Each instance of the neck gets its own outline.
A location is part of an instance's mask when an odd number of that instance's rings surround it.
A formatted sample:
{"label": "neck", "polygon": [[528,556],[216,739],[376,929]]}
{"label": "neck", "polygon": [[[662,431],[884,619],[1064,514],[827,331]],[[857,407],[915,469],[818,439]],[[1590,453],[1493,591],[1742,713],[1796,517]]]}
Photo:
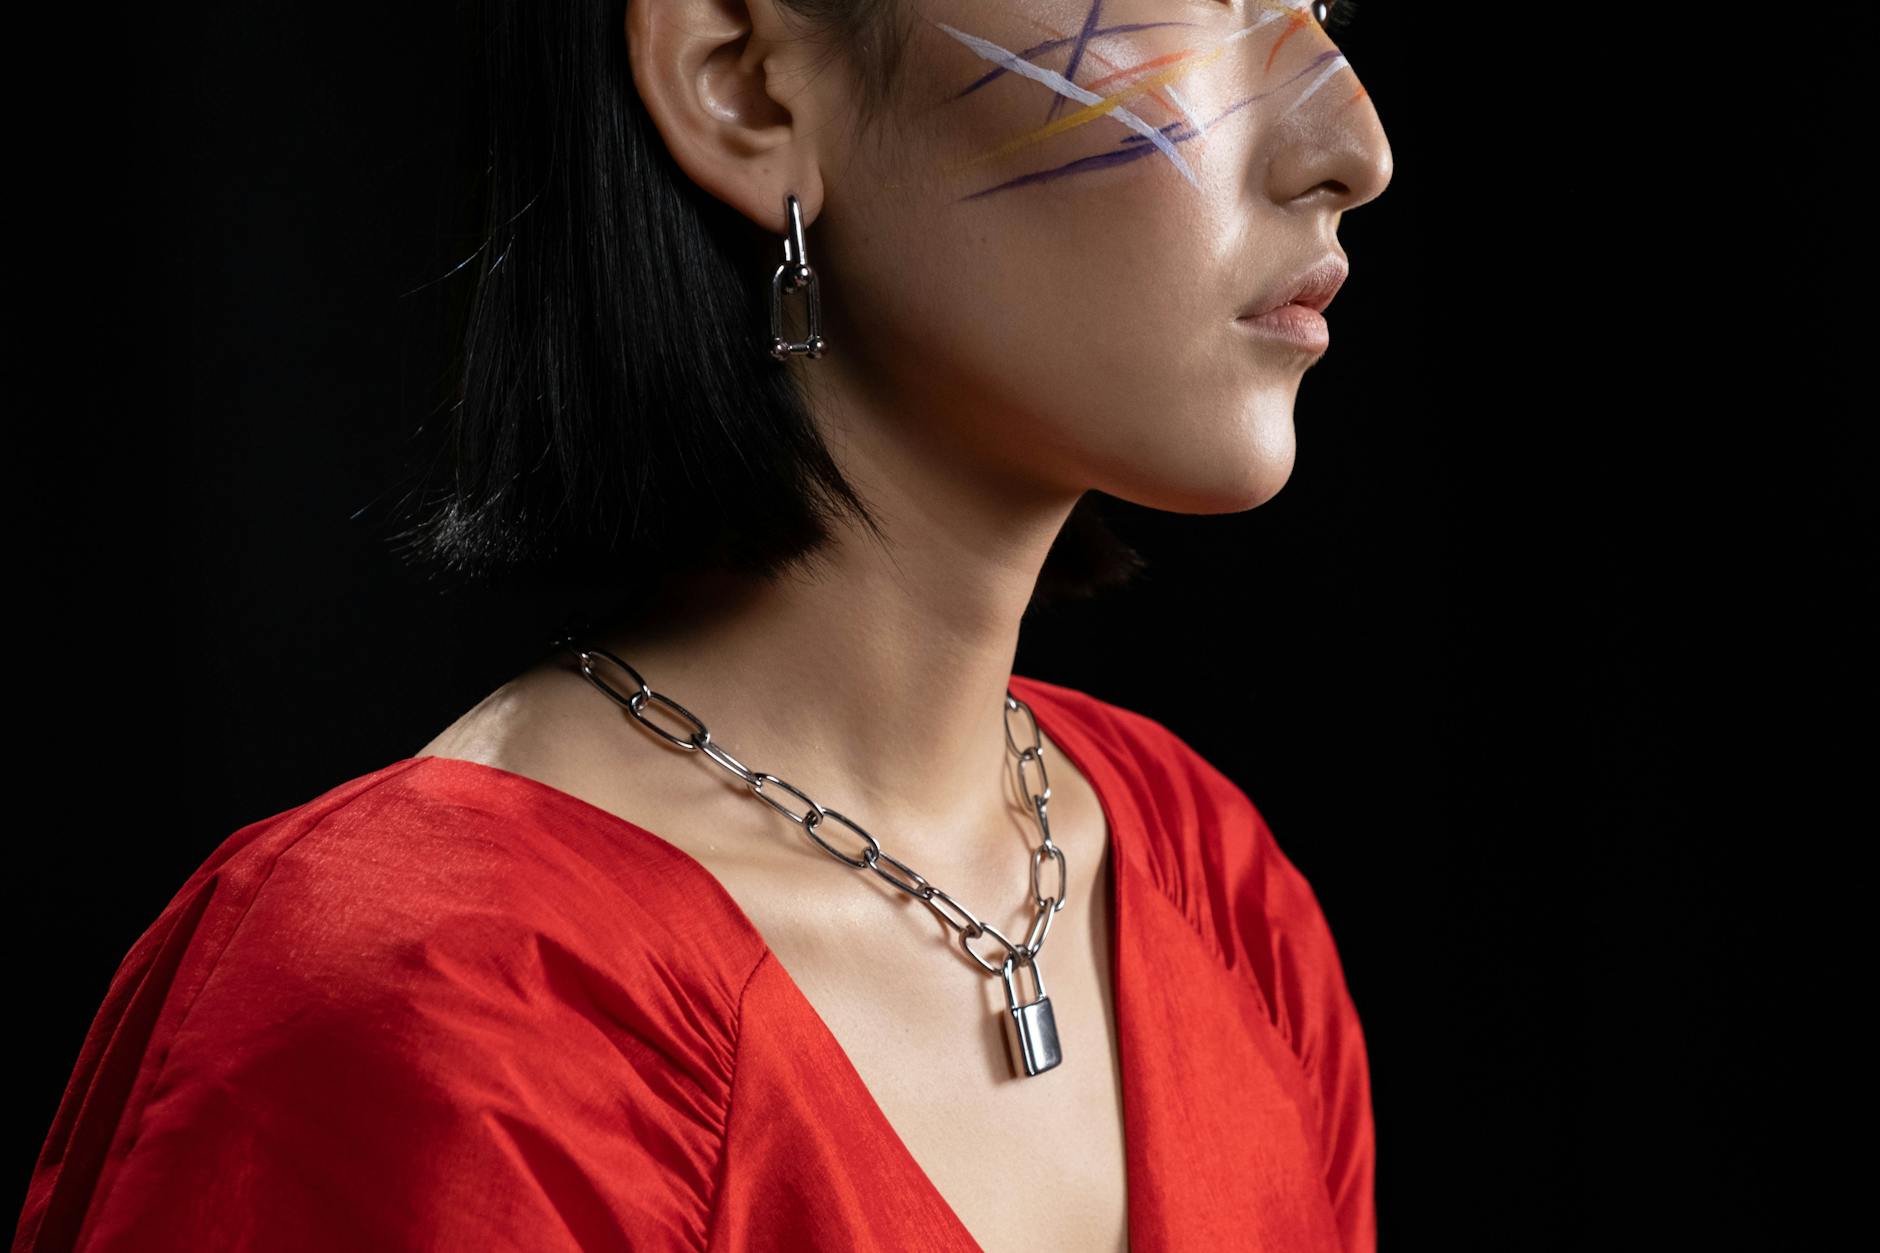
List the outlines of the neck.
{"label": "neck", "polygon": [[[891,850],[942,849],[969,833],[1009,830],[1017,795],[1005,730],[1005,705],[1019,629],[1046,553],[1075,500],[1061,500],[1021,513],[1007,499],[998,513],[955,507],[934,516],[883,520],[893,542],[885,547],[849,528],[810,575],[792,574],[774,581],[723,573],[686,577],[661,595],[633,626],[595,632],[582,642],[609,650],[636,669],[652,689],[689,709],[711,732],[713,741],[752,770],[772,773],[857,822]],[[659,726],[683,736],[691,729],[676,715],[653,704],[646,712]],[[624,692],[632,679],[602,661],[597,672]],[[861,840],[833,827],[832,843],[854,852]],[[773,798],[799,814],[808,806],[779,789]],[[700,760],[699,771],[730,778],[713,763]]]}

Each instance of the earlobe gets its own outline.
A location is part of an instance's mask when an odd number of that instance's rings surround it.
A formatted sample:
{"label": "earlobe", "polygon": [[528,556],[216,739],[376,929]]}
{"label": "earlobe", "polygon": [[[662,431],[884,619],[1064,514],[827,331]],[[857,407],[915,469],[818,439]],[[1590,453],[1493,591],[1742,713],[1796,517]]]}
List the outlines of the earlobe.
{"label": "earlobe", "polygon": [[780,90],[799,44],[778,20],[771,0],[629,0],[623,25],[633,89],[677,165],[691,180],[771,234],[787,234],[786,193],[797,195],[805,224],[819,215],[823,190],[817,152],[805,140],[814,133],[821,96],[806,85]]}

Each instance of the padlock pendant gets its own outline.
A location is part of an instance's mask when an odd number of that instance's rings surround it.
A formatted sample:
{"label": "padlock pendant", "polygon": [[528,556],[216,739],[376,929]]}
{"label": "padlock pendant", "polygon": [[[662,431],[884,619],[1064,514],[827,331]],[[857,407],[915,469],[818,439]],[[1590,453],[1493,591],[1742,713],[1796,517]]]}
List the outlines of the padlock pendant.
{"label": "padlock pendant", "polygon": [[1009,955],[1001,971],[1008,999],[1007,1040],[1015,1076],[1034,1076],[1058,1065],[1062,1059],[1053,1010],[1044,989],[1041,974],[1034,959],[1029,961],[1039,998],[1030,1004],[1020,1005],[1014,979],[1017,958]]}

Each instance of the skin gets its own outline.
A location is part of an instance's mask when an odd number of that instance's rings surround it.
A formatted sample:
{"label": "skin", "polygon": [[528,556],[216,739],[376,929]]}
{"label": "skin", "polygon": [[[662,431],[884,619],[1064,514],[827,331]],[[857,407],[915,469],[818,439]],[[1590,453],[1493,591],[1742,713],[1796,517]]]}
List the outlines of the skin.
{"label": "skin", "polygon": [[[832,451],[885,523],[886,546],[849,527],[812,577],[767,584],[711,575],[679,587],[653,625],[596,638],[704,720],[726,750],[856,819],[890,851],[1017,941],[1031,920],[1025,868],[1037,831],[1016,800],[1002,708],[1023,612],[1050,544],[1080,496],[1093,487],[1153,508],[1208,515],[1257,507],[1281,489],[1294,462],[1293,400],[1316,355],[1247,336],[1232,321],[1255,299],[1337,247],[1341,215],[1385,190],[1392,158],[1373,103],[1306,5],[1264,0],[908,0],[918,16],[897,105],[874,134],[856,134],[848,72],[769,0],[632,0],[624,24],[635,86],[683,173],[780,240],[786,192],[799,197],[829,352],[777,366],[801,373]],[[972,966],[918,903],[856,881],[711,762],[665,746],[554,658],[510,681],[419,751],[486,761],[542,780],[640,824],[692,854],[723,882],[821,1014],[915,1158],[986,1249],[1033,1247],[1041,1219],[1066,1248],[1123,1247],[1123,1144],[1108,963],[1108,829],[1089,783],[1047,739],[1053,837],[1067,855],[1070,897],[1040,958],[1065,1044],[1066,1065],[1038,1080],[1011,1081],[997,1035],[962,1048],[963,1026],[1002,1011],[1003,989]],[[1104,99],[1097,108],[985,57],[986,46],[1020,53],[1051,40],[1026,60]],[[1171,137],[1170,149],[1119,162],[1116,153],[1152,147],[1142,129]],[[985,1187],[989,1153],[1008,1186]]]}
{"label": "skin", "polygon": [[[769,0],[668,0],[629,5],[625,30],[636,88],[683,172],[780,238],[786,192],[799,197],[831,347],[821,360],[795,359],[836,457],[885,520],[888,548],[847,530],[814,581],[745,586],[703,579],[672,638],[612,636],[656,687],[716,719],[737,718],[739,743],[812,779],[838,780],[858,812],[891,812],[952,829],[982,829],[1005,799],[985,784],[1004,763],[1001,704],[1022,614],[1049,546],[1078,497],[1093,487],[1150,507],[1189,513],[1240,512],[1273,497],[1292,470],[1294,397],[1315,356],[1243,335],[1232,320],[1255,297],[1330,252],[1344,211],[1379,196],[1390,177],[1391,155],[1374,107],[1347,65],[1297,108],[1298,70],[1335,47],[1319,28],[1275,1],[1107,0],[1097,12],[1101,27],[1184,21],[1091,40],[1076,74],[1092,81],[1151,58],[1210,46],[1265,17],[1273,20],[1173,86],[1204,118],[1278,83],[1289,83],[1179,146],[1197,182],[1160,157],[961,201],[1008,178],[1111,150],[1132,131],[1103,117],[999,158],[958,165],[1037,129],[1058,95],[1015,73],[959,96],[993,66],[937,23],[1016,50],[1083,26],[1089,0],[910,0],[918,16],[899,109],[871,136],[852,132],[854,85],[823,47],[803,43]],[[1145,93],[1126,103],[1154,127],[1180,120]],[[1067,48],[1036,58],[1061,72]]]}

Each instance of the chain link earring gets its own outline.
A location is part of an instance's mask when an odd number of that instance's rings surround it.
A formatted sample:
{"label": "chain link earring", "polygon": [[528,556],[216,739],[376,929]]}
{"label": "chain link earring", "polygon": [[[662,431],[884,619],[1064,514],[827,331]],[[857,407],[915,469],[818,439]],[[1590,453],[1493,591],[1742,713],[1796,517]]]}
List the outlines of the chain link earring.
{"label": "chain link earring", "polygon": [[[771,334],[769,355],[779,362],[787,361],[793,354],[802,354],[814,359],[823,355],[827,342],[820,332],[820,313],[818,277],[808,262],[799,202],[793,192],[786,195],[788,233],[783,237],[784,259],[771,276],[769,305]],[[805,289],[807,297],[807,340],[795,344],[783,337],[782,295]]]}

